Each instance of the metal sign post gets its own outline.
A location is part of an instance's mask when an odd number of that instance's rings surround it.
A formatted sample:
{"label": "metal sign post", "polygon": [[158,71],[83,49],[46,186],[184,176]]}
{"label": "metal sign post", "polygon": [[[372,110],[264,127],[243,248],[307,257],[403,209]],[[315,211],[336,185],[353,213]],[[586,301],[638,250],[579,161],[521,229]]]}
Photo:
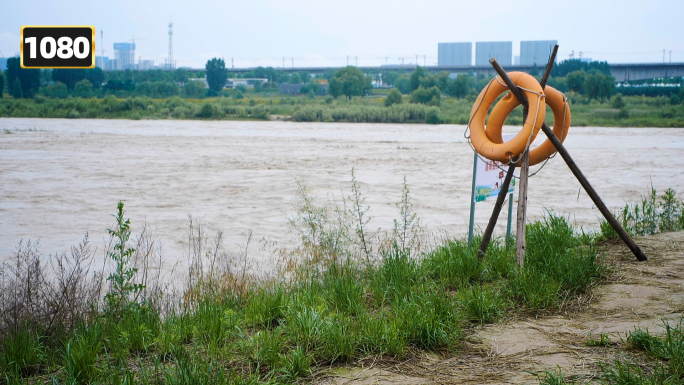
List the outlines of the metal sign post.
{"label": "metal sign post", "polygon": [[477,164],[478,159],[477,152],[474,151],[473,173],[472,180],[472,186],[470,204],[470,218],[468,240],[468,246],[470,246],[472,242],[474,228],[475,206],[476,183],[477,173]]}
{"label": "metal sign post", "polygon": [[[471,245],[474,234],[475,208],[475,203],[497,196],[497,202],[495,206],[499,207],[499,211],[495,210],[497,217],[504,200],[508,196],[512,203],[513,197],[513,188],[511,185],[513,171],[507,173],[502,170],[503,165],[497,162],[481,159],[476,152],[474,152],[473,173],[473,180],[471,193],[470,218],[468,238],[468,245]],[[506,237],[509,238],[511,233],[512,204],[509,204],[508,221]],[[516,135],[512,134],[504,134],[504,141],[506,142],[512,139]],[[488,231],[484,234],[491,236],[492,231]]]}

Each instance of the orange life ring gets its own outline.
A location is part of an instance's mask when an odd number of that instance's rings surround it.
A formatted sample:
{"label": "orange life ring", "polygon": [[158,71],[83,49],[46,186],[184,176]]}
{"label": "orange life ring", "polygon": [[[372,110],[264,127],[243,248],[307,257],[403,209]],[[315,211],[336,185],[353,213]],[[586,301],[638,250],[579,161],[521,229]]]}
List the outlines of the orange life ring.
{"label": "orange life ring", "polygon": [[[522,72],[509,72],[509,77],[522,91],[527,97],[530,109],[522,130],[510,141],[505,143],[496,143],[489,139],[485,129],[485,121],[488,110],[496,98],[509,88],[497,77],[480,93],[471,111],[470,128],[470,139],[476,151],[485,158],[506,163],[512,158],[523,152],[528,142],[532,142],[538,133],[544,120],[546,110],[543,91],[538,81],[530,75]],[[505,121],[505,117],[494,117],[498,120]]]}
{"label": "orange life ring", "polygon": [[[546,86],[544,90],[545,96],[545,102],[552,110],[554,117],[553,133],[563,142],[567,136],[571,121],[571,115],[569,106],[567,100],[561,92],[550,86]],[[505,122],[506,118],[520,103],[510,92],[495,105],[488,119],[486,129],[486,134],[489,140],[495,143],[503,143],[502,134],[502,127]],[[547,138],[541,145],[530,151],[529,160],[529,165],[536,165],[548,159],[556,150],[552,143]]]}

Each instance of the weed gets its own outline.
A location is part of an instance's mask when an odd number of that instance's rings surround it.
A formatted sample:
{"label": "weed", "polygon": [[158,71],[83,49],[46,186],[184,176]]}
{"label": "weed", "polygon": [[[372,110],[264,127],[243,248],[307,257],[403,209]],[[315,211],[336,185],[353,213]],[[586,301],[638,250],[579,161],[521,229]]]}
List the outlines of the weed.
{"label": "weed", "polygon": [[324,359],[332,363],[340,361],[345,362],[351,360],[354,356],[359,343],[357,335],[354,333],[352,321],[346,318],[332,318],[327,320],[321,332],[322,346],[322,352],[320,353]]}
{"label": "weed", "polygon": [[284,348],[286,342],[286,338],[281,328],[277,328],[273,330],[266,329],[257,331],[251,336],[243,333],[237,343],[237,347],[251,365],[253,365],[254,371],[258,373],[263,364],[271,368],[275,368],[280,365],[282,358],[281,354]]}
{"label": "weed", "polygon": [[88,326],[80,333],[67,342],[64,351],[64,368],[67,374],[67,378],[68,382],[76,384],[85,384],[92,383],[97,377],[100,370],[96,365],[99,354],[103,346],[102,333],[103,335],[102,325],[97,322]]}
{"label": "weed", "polygon": [[128,305],[130,295],[140,292],[145,287],[140,284],[133,283],[132,280],[139,269],[131,266],[131,258],[135,251],[133,248],[127,248],[126,244],[130,237],[131,232],[130,227],[130,220],[124,218],[124,204],[120,201],[117,206],[117,214],[113,215],[116,220],[116,228],[107,230],[110,235],[118,242],[114,245],[114,251],[109,254],[109,258],[113,260],[115,264],[115,271],[111,273],[107,280],[111,282],[112,286],[110,292],[105,295],[109,310],[120,314]]}
{"label": "weed", "polygon": [[514,297],[524,305],[532,312],[537,312],[540,310],[559,306],[561,298],[559,296],[561,289],[561,285],[552,278],[529,267],[518,270],[509,282],[511,291]]}
{"label": "weed", "polygon": [[527,373],[534,375],[538,380],[540,385],[568,385],[575,384],[575,381],[567,382],[564,377],[561,369],[558,365],[557,371],[547,370],[544,371],[543,377],[537,373],[529,372]]}
{"label": "weed", "polygon": [[380,305],[388,301],[397,301],[408,296],[410,294],[412,286],[418,281],[419,275],[418,266],[415,260],[411,258],[410,251],[400,249],[394,241],[392,246],[386,249],[381,250],[381,265],[378,269],[372,276],[372,289],[374,293],[376,303]]}
{"label": "weed", "polygon": [[317,343],[320,337],[324,322],[318,311],[309,307],[304,307],[300,308],[290,308],[286,323],[289,334],[295,344],[306,351],[310,351]]}
{"label": "weed", "polygon": [[278,324],[284,317],[288,302],[288,298],[283,287],[279,285],[275,285],[271,290],[261,288],[250,298],[246,308],[246,316],[248,321],[256,325],[274,326]]}
{"label": "weed", "polygon": [[166,371],[165,376],[167,385],[199,385],[212,384],[223,385],[229,383],[222,365],[216,362],[205,362],[201,355],[196,352],[189,353],[186,348],[179,348],[174,353],[175,359],[175,365]]}
{"label": "weed", "polygon": [[298,377],[303,377],[309,375],[312,360],[311,356],[307,355],[306,351],[300,347],[293,350],[291,352],[285,359],[285,363],[282,370],[286,379],[294,379]]}
{"label": "weed", "polygon": [[438,247],[427,255],[423,264],[429,276],[443,282],[449,286],[457,288],[467,284],[473,283],[481,278],[484,272],[484,264],[464,241],[448,241],[445,245]]}
{"label": "weed", "polygon": [[0,366],[5,372],[20,376],[25,376],[36,372],[38,368],[45,360],[45,348],[39,336],[27,327],[23,327],[18,332],[8,335],[2,342],[2,351],[0,354]]}
{"label": "weed", "polygon": [[592,335],[593,334],[590,334],[589,339],[585,342],[585,346],[595,347],[600,346],[608,346],[612,344],[612,343],[609,336],[608,335],[604,333],[600,333],[599,338],[600,339],[594,339]]}
{"label": "weed", "polygon": [[495,321],[506,310],[506,305],[502,297],[498,291],[493,292],[484,288],[481,285],[477,284],[468,289],[463,289],[460,293],[460,300],[462,304],[467,311],[471,319],[481,323],[490,323]]}
{"label": "weed", "polygon": [[332,307],[336,309],[337,311],[354,315],[362,311],[362,306],[363,286],[355,273],[355,268],[348,262],[340,267],[336,264],[331,264],[325,274],[323,280],[323,287],[326,293],[326,297]]}
{"label": "weed", "polygon": [[407,346],[406,335],[400,331],[401,320],[388,317],[388,313],[381,313],[374,315],[365,314],[358,319],[359,329],[359,343],[361,350],[369,354],[387,354],[391,356],[402,356],[405,352]]}

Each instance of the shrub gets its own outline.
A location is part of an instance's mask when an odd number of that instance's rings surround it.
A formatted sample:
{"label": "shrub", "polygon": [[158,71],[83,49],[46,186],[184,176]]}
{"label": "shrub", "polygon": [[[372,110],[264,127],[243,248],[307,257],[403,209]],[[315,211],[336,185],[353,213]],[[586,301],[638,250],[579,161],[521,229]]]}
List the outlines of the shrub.
{"label": "shrub", "polygon": [[401,93],[398,89],[394,88],[387,94],[387,95],[384,101],[384,105],[387,107],[391,106],[395,104],[400,104],[403,102],[403,98]]}
{"label": "shrub", "polygon": [[439,115],[439,110],[436,108],[432,108],[430,109],[429,109],[426,115],[426,123],[431,124],[438,124],[442,123],[442,121]]}

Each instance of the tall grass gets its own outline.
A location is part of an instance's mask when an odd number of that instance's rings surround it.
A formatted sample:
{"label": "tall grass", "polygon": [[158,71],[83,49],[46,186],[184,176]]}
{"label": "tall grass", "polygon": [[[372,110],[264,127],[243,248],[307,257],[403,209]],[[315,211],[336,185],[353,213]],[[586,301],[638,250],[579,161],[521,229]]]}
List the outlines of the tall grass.
{"label": "tall grass", "polygon": [[[662,232],[679,231],[684,230],[684,201],[678,199],[674,190],[668,189],[659,197],[655,188],[651,187],[649,194],[641,196],[640,202],[632,204],[626,204],[616,217],[626,231],[630,234],[639,236],[656,234]],[[604,239],[613,239],[619,236],[606,221],[601,220],[600,224],[601,234]]]}
{"label": "tall grass", "polygon": [[[48,276],[36,246],[22,246],[11,264],[3,267],[0,316],[3,321],[0,364],[12,381],[49,376],[61,383],[215,383],[300,382],[320,367],[347,362],[370,355],[404,357],[412,348],[456,354],[464,335],[475,325],[493,322],[517,314],[531,314],[559,309],[571,298],[589,289],[602,275],[605,269],[591,236],[572,228],[566,218],[548,212],[543,220],[529,224],[527,235],[527,258],[523,267],[515,269],[514,245],[495,238],[483,259],[464,240],[446,240],[428,248],[405,186],[393,230],[371,232],[370,210],[364,203],[358,183],[352,178],[351,195],[337,204],[317,206],[301,186],[298,212],[291,220],[292,231],[301,237],[301,245],[281,254],[280,277],[259,280],[246,273],[244,262],[249,247],[234,255],[241,263],[236,263],[223,251],[220,231],[211,242],[203,225],[193,218],[189,227],[187,273],[178,276],[183,284],[179,290],[158,284],[144,261],[148,242],[131,236],[129,248],[119,235],[105,254],[133,250],[130,256],[105,266],[96,274],[86,273],[87,247],[74,248],[71,258],[64,254],[62,270],[76,273]],[[682,327],[670,329],[670,341],[638,345],[636,333],[631,341],[671,364],[671,373],[680,373],[677,352]],[[113,272],[131,272],[122,285],[106,286],[104,277]],[[49,306],[62,295],[41,296],[35,293],[62,293],[56,289],[74,287],[58,309]],[[127,220],[117,207],[116,221],[119,231]],[[117,307],[104,300],[113,288]],[[658,218],[677,218],[677,208]],[[118,306],[120,298],[125,298],[127,306]]]}

